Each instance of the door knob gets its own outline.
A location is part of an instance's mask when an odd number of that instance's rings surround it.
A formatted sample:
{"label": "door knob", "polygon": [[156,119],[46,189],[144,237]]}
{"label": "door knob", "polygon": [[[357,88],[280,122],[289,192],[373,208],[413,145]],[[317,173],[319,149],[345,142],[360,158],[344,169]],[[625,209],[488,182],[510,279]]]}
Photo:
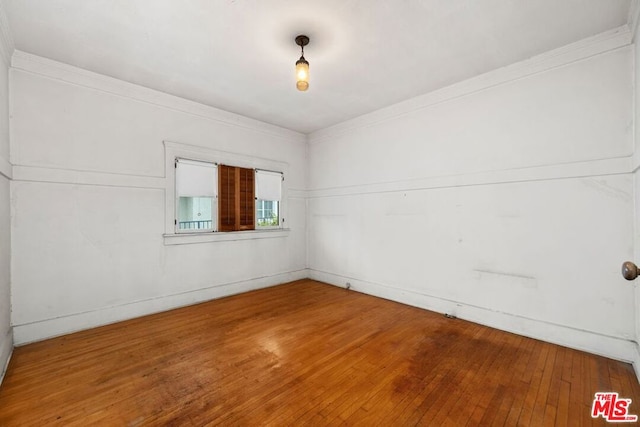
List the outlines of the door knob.
{"label": "door knob", "polygon": [[623,277],[627,280],[633,280],[640,275],[640,268],[639,270],[635,263],[628,261],[627,261],[622,264],[622,273]]}

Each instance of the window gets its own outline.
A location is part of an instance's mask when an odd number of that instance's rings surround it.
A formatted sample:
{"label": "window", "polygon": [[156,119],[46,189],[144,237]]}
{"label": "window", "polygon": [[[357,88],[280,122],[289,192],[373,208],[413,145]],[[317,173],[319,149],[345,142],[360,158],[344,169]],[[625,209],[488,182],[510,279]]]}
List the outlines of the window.
{"label": "window", "polygon": [[279,218],[278,207],[279,202],[275,201],[260,200],[256,200],[256,226],[259,227],[279,226]]}
{"label": "window", "polygon": [[282,228],[281,207],[283,173],[218,164],[207,162],[175,158],[175,165],[175,233],[211,232],[216,231],[224,232],[276,228]]}
{"label": "window", "polygon": [[184,232],[203,231],[214,231],[215,201],[217,194],[217,176],[215,164],[183,159],[176,159],[175,167],[176,171],[176,231]]}
{"label": "window", "polygon": [[[211,148],[169,141],[163,141],[165,148],[165,177],[157,179],[165,190],[165,214],[163,240],[165,245],[198,244],[208,242],[218,242],[281,238],[289,236],[285,221],[289,208],[288,200],[291,191],[285,184],[284,177],[288,176],[289,166],[286,162],[237,153],[217,150]],[[219,169],[221,165],[244,168],[253,176],[253,197],[244,198],[243,207],[233,210],[239,214],[243,214],[242,229],[251,231],[224,232],[220,227],[220,199],[224,197],[219,192]],[[265,196],[260,200],[255,198],[260,192],[262,172],[275,171],[275,176],[280,176],[279,200],[269,200],[272,196]],[[251,220],[247,220],[247,206],[250,202],[251,209],[248,216]],[[253,223],[253,230],[245,225],[249,222]],[[245,185],[243,191],[245,195],[250,187]],[[235,198],[235,184],[234,191],[231,198]],[[272,221],[264,221],[270,217]]]}
{"label": "window", "polygon": [[283,177],[281,173],[261,170],[255,170],[256,212],[256,226],[260,228],[271,228],[280,226],[279,208],[281,197]]}

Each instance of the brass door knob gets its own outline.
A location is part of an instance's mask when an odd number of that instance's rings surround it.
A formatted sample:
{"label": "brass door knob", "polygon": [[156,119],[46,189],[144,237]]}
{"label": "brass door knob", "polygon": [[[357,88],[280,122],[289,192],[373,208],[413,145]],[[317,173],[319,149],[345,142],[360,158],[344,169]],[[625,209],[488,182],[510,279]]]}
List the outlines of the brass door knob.
{"label": "brass door knob", "polygon": [[640,271],[637,266],[633,262],[627,261],[622,264],[622,273],[623,277],[627,280],[633,280],[640,275]]}

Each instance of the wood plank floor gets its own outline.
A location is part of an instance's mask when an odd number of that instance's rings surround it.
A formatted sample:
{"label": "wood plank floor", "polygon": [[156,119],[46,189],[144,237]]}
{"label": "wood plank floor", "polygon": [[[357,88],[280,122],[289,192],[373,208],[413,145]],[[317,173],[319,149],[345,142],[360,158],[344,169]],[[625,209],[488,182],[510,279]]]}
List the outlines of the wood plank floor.
{"label": "wood plank floor", "polygon": [[309,280],[304,280],[98,328],[16,348],[0,392],[0,426],[85,425],[405,425],[539,426],[605,425],[604,420],[589,417],[595,391],[613,391],[633,400],[630,413],[640,415],[640,389],[631,365],[519,336]]}

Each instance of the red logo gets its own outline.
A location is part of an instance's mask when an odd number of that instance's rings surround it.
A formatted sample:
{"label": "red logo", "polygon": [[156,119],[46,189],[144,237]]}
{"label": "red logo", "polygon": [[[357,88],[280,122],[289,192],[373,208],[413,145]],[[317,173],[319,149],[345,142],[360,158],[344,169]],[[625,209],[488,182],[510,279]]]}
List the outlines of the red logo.
{"label": "red logo", "polygon": [[601,416],[608,422],[635,422],[639,419],[637,415],[632,415],[628,413],[632,400],[630,399],[619,398],[618,393],[616,392],[600,392],[595,393],[595,397],[593,402],[591,414],[592,418],[597,418]]}

